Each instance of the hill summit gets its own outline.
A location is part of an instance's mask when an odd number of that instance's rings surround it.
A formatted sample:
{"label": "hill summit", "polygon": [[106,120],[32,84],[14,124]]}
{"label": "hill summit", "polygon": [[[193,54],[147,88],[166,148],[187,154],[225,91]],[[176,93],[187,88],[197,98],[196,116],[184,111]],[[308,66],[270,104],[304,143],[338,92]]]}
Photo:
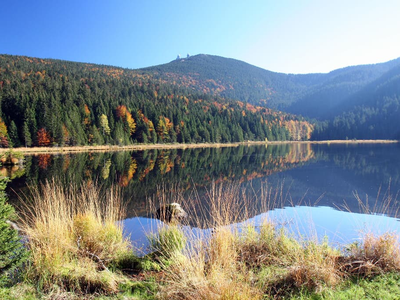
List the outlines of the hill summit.
{"label": "hill summit", "polygon": [[400,131],[393,127],[392,121],[399,109],[398,99],[400,95],[396,86],[400,86],[399,78],[400,74],[400,58],[383,63],[354,66],[338,69],[328,73],[306,74],[288,74],[273,72],[233,59],[210,55],[201,54],[177,60],[162,65],[141,69],[142,74],[147,74],[162,81],[205,93],[236,99],[256,105],[277,109],[294,114],[316,119],[321,121],[316,138],[400,138]]}

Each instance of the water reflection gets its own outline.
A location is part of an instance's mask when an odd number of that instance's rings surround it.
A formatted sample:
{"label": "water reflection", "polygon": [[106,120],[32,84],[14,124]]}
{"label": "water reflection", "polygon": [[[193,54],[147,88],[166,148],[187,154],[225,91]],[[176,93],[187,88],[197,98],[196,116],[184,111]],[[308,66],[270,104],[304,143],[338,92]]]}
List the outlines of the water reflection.
{"label": "water reflection", "polygon": [[[336,208],[345,206],[353,212],[364,212],[354,194],[356,190],[362,202],[376,203],[377,212],[393,216],[397,213],[390,208],[397,206],[397,193],[400,188],[400,147],[396,144],[346,145],[315,145],[298,143],[294,144],[259,146],[243,146],[224,148],[181,149],[72,154],[60,155],[41,154],[26,157],[25,168],[12,169],[3,167],[0,172],[12,178],[9,193],[14,202],[18,201],[11,189],[17,193],[26,192],[26,185],[37,185],[41,182],[54,177],[59,179],[61,183],[66,185],[72,183],[101,184],[104,189],[114,184],[121,186],[125,203],[128,209],[128,218],[148,215],[148,199],[157,194],[157,187],[162,183],[167,186],[179,186],[180,190],[188,195],[194,191],[201,196],[209,187],[211,183],[221,183],[234,182],[257,192],[265,184],[278,190],[285,196],[285,204],[281,203],[275,207],[289,207],[294,205],[325,206]],[[385,206],[385,202],[390,194],[391,204]]]}
{"label": "water reflection", "polygon": [[[365,234],[373,234],[377,236],[388,232],[400,234],[400,222],[394,218],[389,218],[383,215],[351,213],[349,212],[336,210],[330,207],[321,206],[319,207],[299,206],[276,209],[257,215],[243,222],[231,225],[239,232],[244,229],[249,224],[253,224],[257,228],[266,220],[272,222],[278,228],[285,228],[288,234],[299,240],[316,241],[322,242],[323,240],[327,240],[331,246],[338,248],[354,242],[361,241]],[[147,236],[156,234],[158,228],[164,225],[161,221],[149,218],[136,217],[124,220],[125,234],[130,236],[132,242],[139,255],[143,255],[151,251]],[[184,231],[190,232],[189,236],[193,236],[206,238],[211,235],[212,229],[183,226]]]}

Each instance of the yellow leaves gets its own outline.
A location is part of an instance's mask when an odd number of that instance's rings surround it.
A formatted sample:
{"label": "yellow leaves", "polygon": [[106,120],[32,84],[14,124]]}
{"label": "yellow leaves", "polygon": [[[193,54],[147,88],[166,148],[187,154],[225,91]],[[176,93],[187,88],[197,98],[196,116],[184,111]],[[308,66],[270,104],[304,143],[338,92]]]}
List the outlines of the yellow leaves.
{"label": "yellow leaves", "polygon": [[154,131],[155,130],[153,122],[149,120],[148,123],[149,131],[150,133]]}
{"label": "yellow leaves", "polygon": [[170,131],[173,126],[173,124],[168,117],[160,116],[157,128],[157,134],[162,138],[169,134]]}
{"label": "yellow leaves", "polygon": [[289,121],[285,121],[283,124],[289,132],[290,136],[292,140],[309,140],[311,137],[312,131],[314,130],[314,126],[310,123],[306,121],[297,121],[291,120]]}
{"label": "yellow leaves", "polygon": [[136,124],[132,116],[128,111],[126,114],[126,121],[128,125],[130,130],[130,134],[133,134],[135,132],[136,128]]}
{"label": "yellow leaves", "polygon": [[7,137],[7,128],[3,120],[0,117],[0,137]]}
{"label": "yellow leaves", "polygon": [[173,169],[174,164],[173,160],[169,157],[169,153],[168,152],[166,153],[162,152],[158,159],[158,163],[157,163],[159,170],[161,174],[165,174],[171,171],[172,167]]}
{"label": "yellow leaves", "polygon": [[136,124],[131,114],[127,109],[125,105],[121,105],[117,107],[116,111],[117,117],[125,121],[126,121],[127,125],[128,125],[131,136],[135,131],[136,129]]}
{"label": "yellow leaves", "polygon": [[108,119],[106,115],[104,114],[103,113],[100,117],[100,125],[103,130],[104,133],[108,135],[111,133],[111,128],[110,130]]}
{"label": "yellow leaves", "polygon": [[89,116],[90,114],[90,110],[87,104],[85,104],[84,107],[84,111],[86,116]]}
{"label": "yellow leaves", "polygon": [[132,159],[131,157],[131,160],[129,168],[127,172],[123,174],[124,175],[120,178],[119,185],[123,187],[129,186],[128,185],[131,180],[136,172],[137,168],[137,163],[136,159]]}

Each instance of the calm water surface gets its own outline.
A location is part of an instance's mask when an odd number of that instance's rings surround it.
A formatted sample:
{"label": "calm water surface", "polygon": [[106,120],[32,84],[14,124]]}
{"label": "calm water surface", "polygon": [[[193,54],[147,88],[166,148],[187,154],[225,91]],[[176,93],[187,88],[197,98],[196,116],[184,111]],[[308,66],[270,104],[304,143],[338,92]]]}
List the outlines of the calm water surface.
{"label": "calm water surface", "polygon": [[[86,153],[62,155],[43,154],[35,156],[27,156],[24,168],[1,168],[0,172],[12,178],[9,188],[10,201],[18,205],[16,194],[26,193],[28,185],[36,185],[48,179],[56,177],[64,184],[97,182],[105,189],[116,183],[120,186],[129,212],[125,221],[126,230],[135,245],[146,247],[146,240],[142,232],[153,231],[159,221],[149,218],[149,199],[157,199],[161,185],[167,190],[174,188],[186,197],[186,201],[197,201],[197,205],[204,205],[202,198],[214,183],[239,185],[255,198],[260,189],[267,186],[272,192],[280,194],[280,202],[270,206],[267,212],[261,206],[249,215],[250,221],[257,223],[266,216],[276,222],[280,226],[288,227],[294,234],[328,236],[332,243],[346,243],[358,238],[360,230],[371,230],[379,232],[400,230],[397,214],[400,186],[400,144],[333,144],[329,145],[287,144],[285,145],[251,146],[242,146],[229,148],[216,148],[173,150],[157,150],[105,153]],[[206,231],[210,229],[203,228],[195,230]]]}

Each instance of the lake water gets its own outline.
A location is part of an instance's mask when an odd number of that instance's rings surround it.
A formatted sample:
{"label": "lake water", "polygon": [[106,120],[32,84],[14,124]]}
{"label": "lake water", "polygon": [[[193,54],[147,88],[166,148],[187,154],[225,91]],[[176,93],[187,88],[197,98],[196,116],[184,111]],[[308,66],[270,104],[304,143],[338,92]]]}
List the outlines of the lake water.
{"label": "lake water", "polygon": [[[1,174],[13,178],[8,188],[11,203],[19,204],[16,194],[27,193],[27,185],[34,185],[54,177],[58,178],[62,184],[89,182],[95,182],[107,188],[114,184],[121,186],[124,199],[127,206],[127,219],[123,222],[135,245],[146,247],[146,240],[143,233],[154,229],[159,221],[149,218],[149,199],[160,197],[160,191],[177,190],[186,202],[195,201],[197,208],[208,204],[202,201],[213,185],[221,184],[238,186],[255,199],[259,198],[258,192],[263,189],[270,191],[271,195],[278,195],[279,200],[266,206],[260,205],[255,207],[248,216],[249,221],[257,223],[266,216],[280,226],[285,226],[295,234],[308,235],[328,236],[331,243],[347,243],[355,240],[359,235],[359,230],[370,230],[380,232],[400,230],[397,214],[400,186],[400,144],[302,144],[293,144],[192,149],[157,150],[105,153],[87,153],[60,155],[43,154],[34,156],[27,156],[24,168],[0,168]],[[207,228],[198,228],[199,231],[207,231]]]}

